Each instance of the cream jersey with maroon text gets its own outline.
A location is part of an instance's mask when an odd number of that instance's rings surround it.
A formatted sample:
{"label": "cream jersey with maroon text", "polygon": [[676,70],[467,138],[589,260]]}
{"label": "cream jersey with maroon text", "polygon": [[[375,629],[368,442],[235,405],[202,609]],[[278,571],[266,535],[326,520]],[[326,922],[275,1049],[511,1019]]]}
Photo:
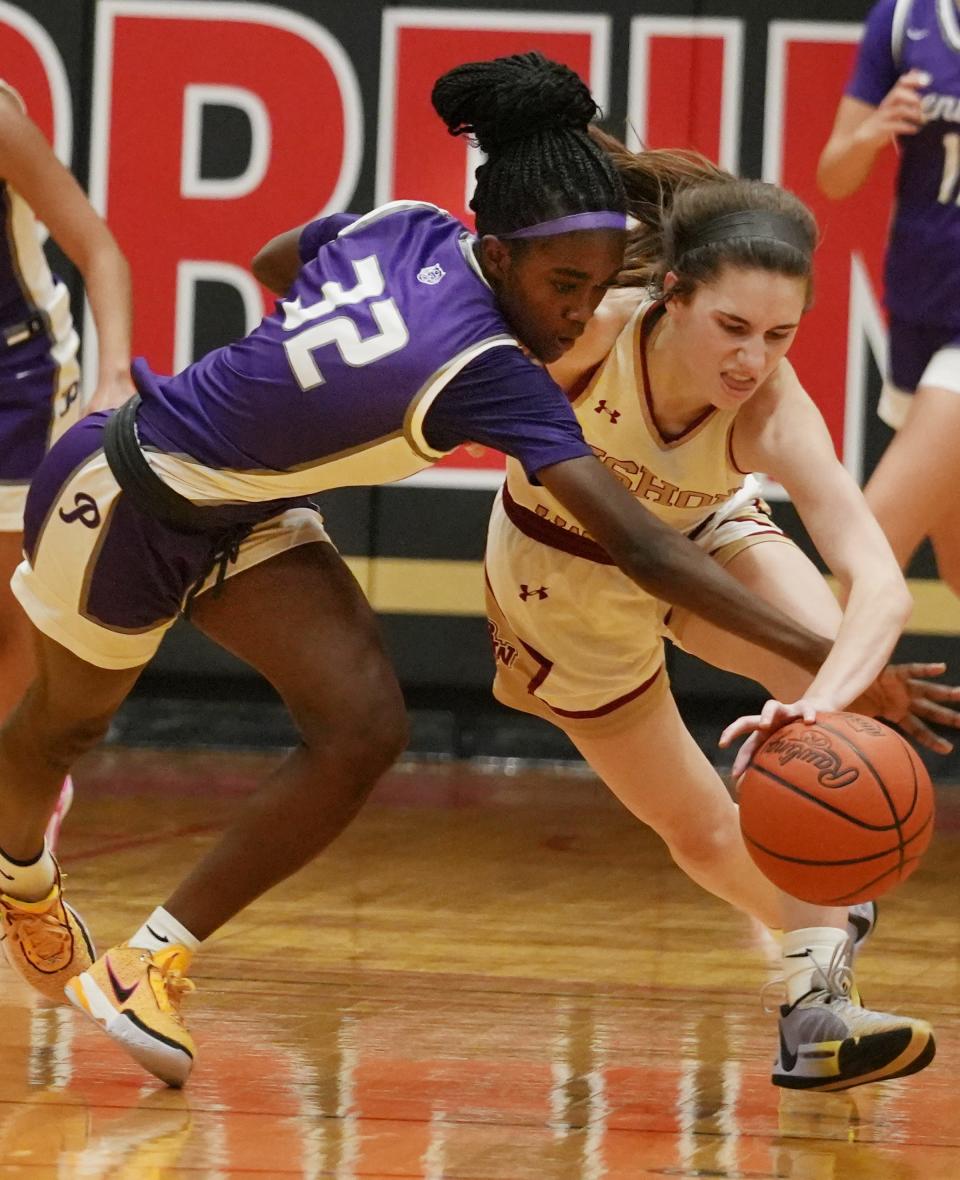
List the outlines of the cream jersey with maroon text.
{"label": "cream jersey with maroon text", "polygon": [[[659,431],[652,409],[652,397],[646,359],[646,343],[653,327],[663,313],[663,303],[651,301],[640,304],[620,333],[612,350],[572,404],[585,436],[596,456],[649,510],[672,527],[689,534],[726,504],[744,484],[748,474],[737,469],[731,451],[731,436],[737,411],[710,408],[677,437],[667,438]],[[583,535],[584,529],[545,488],[529,483],[517,461],[508,460],[507,488],[513,500],[566,532]]]}

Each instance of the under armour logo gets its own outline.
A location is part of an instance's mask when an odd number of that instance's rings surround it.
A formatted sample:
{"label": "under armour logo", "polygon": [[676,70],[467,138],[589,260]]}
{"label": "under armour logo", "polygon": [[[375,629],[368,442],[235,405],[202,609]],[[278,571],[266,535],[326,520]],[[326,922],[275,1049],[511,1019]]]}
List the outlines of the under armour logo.
{"label": "under armour logo", "polygon": [[534,596],[540,600],[544,600],[548,598],[548,588],[544,586],[532,589],[526,584],[521,584],[519,596],[523,602]]}
{"label": "under armour logo", "polygon": [[612,424],[616,424],[621,415],[620,410],[610,410],[607,406],[606,399],[600,400],[595,408],[595,412],[599,414],[606,413],[609,417]]}
{"label": "under armour logo", "polygon": [[74,509],[66,513],[63,508],[59,509],[58,515],[64,522],[69,523],[78,520],[86,527],[95,528],[101,523],[101,516],[95,500],[89,495],[85,493],[77,493],[74,497]]}

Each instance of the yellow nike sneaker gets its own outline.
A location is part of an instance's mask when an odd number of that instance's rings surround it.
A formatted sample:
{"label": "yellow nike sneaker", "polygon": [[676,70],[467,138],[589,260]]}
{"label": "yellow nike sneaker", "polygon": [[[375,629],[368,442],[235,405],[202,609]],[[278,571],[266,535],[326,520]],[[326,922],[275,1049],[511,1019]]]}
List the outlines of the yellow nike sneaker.
{"label": "yellow nike sneaker", "polygon": [[196,1047],[179,1011],[183,996],[195,986],[184,974],[190,963],[190,951],[177,944],[154,952],[122,944],[105,953],[87,970],[73,978],[66,986],[67,999],[93,1019],[143,1067],[169,1086],[178,1088],[185,1083],[193,1067]]}
{"label": "yellow nike sneaker", "polygon": [[0,924],[2,928],[3,946],[8,961],[23,979],[49,1000],[60,1002],[64,1001],[64,987],[67,982],[90,967],[95,957],[95,952],[89,932],[79,915],[62,898],[61,874],[57,867],[57,876],[49,894],[45,898],[35,901],[24,901],[0,892]]}

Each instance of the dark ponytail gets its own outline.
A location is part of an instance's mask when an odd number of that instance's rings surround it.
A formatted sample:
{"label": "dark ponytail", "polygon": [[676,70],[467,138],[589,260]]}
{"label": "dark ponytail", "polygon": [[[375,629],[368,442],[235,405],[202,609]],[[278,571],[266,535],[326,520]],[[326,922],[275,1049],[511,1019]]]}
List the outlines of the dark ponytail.
{"label": "dark ponytail", "polygon": [[469,135],[487,155],[487,161],[478,168],[476,189],[470,204],[475,214],[479,234],[505,234],[573,214],[597,211],[626,212],[626,196],[613,160],[591,139],[586,130],[599,110],[584,82],[569,68],[533,52],[455,67],[435,82],[432,103],[452,135]]}

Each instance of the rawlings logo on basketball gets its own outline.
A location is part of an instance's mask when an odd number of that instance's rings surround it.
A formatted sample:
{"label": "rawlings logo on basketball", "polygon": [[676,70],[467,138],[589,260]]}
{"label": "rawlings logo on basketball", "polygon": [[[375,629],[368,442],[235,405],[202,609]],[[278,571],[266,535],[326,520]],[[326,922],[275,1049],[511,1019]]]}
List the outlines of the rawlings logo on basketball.
{"label": "rawlings logo on basketball", "polygon": [[857,780],[860,772],[854,767],[843,765],[840,757],[832,747],[828,739],[820,732],[812,730],[799,737],[775,736],[765,744],[764,751],[776,755],[779,766],[784,766],[795,760],[812,765],[818,771],[817,780],[822,786],[833,788],[847,787]]}

